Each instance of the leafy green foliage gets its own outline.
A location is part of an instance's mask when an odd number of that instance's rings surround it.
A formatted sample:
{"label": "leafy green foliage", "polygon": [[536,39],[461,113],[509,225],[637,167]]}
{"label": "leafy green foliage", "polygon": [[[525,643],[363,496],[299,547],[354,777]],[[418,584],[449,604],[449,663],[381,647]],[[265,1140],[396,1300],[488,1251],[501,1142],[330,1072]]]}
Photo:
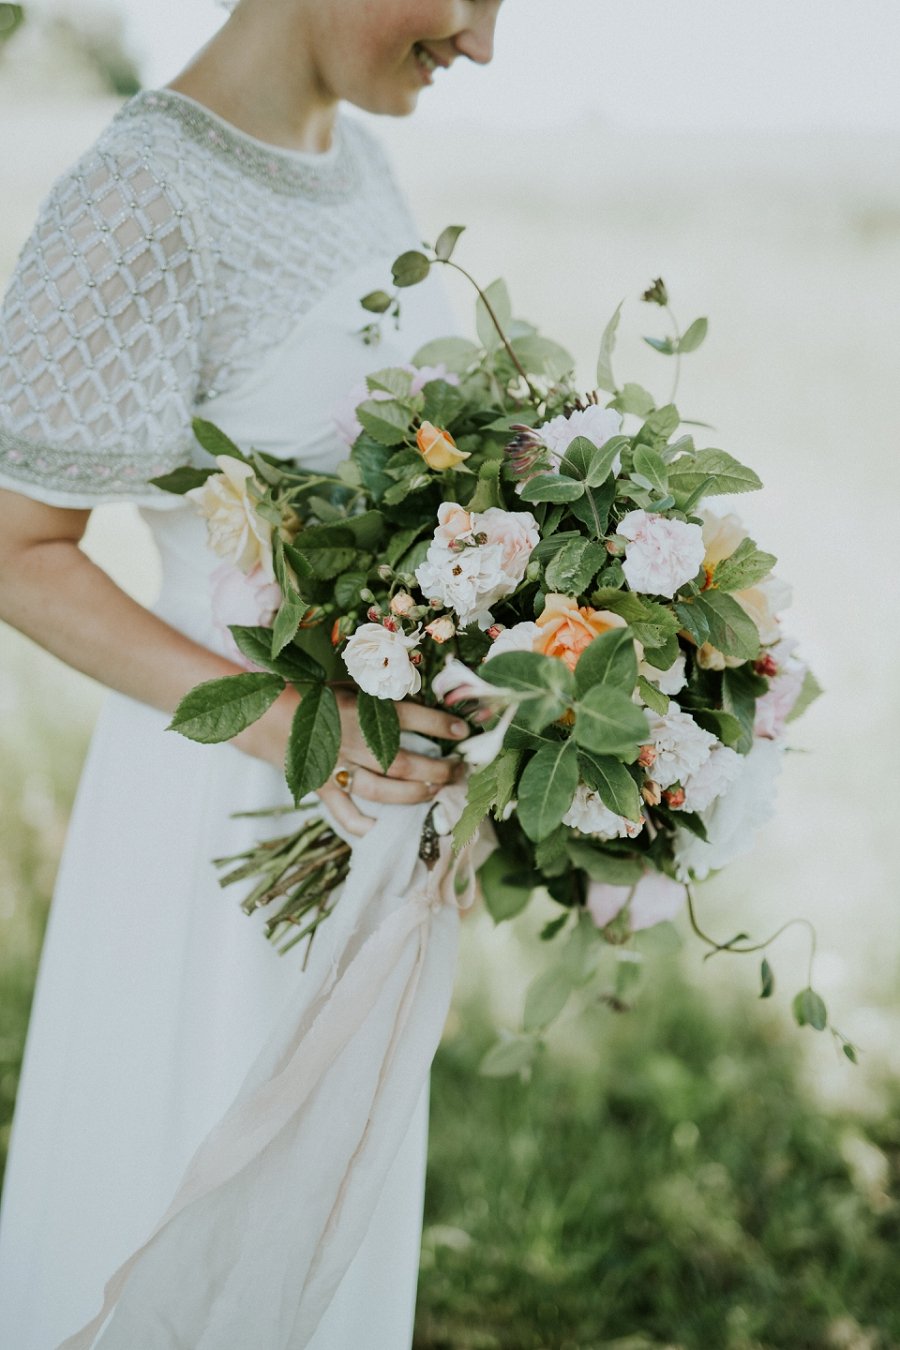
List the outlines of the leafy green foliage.
{"label": "leafy green foliage", "polygon": [[396,706],[392,700],[375,697],[360,690],[357,695],[357,710],[360,726],[369,749],[375,757],[383,773],[387,772],[399,752],[400,744],[400,725]]}
{"label": "leafy green foliage", "polygon": [[758,655],[760,648],[759,633],[752,619],[734,598],[716,590],[708,590],[695,598],[691,607],[701,613],[706,623],[708,638],[712,645],[725,655],[742,660],[752,660]]}
{"label": "leafy green foliage", "polygon": [[709,448],[679,457],[669,468],[669,486],[676,496],[686,497],[703,485],[705,496],[748,492],[761,488],[761,481],[754,471],[741,464],[733,457],[722,450]]}
{"label": "leafy green foliage", "polygon": [[480,825],[492,807],[498,793],[498,774],[494,763],[490,763],[469,776],[467,802],[460,818],[453,829],[454,848],[459,851],[473,838]]}
{"label": "leafy green foliage", "polygon": [[604,804],[609,810],[630,820],[637,821],[642,818],[641,799],[636,782],[625,766],[612,756],[595,754],[583,749],[579,754],[579,764],[582,777],[587,786],[597,792]]}
{"label": "leafy green foliage", "polygon": [[578,765],[575,745],[571,739],[540,749],[527,764],[521,778],[518,793],[518,816],[523,829],[531,840],[539,841],[547,837],[559,824],[572,802],[578,782]]}
{"label": "leafy green foliage", "polygon": [[305,690],[294,716],[286,753],[285,768],[287,783],[296,802],[325,783],[335,768],[341,739],[340,717],[334,692],[328,685],[319,684]]}
{"label": "leafy green foliage", "polygon": [[254,672],[207,681],[195,687],[178,704],[168,728],[192,740],[205,744],[218,743],[232,739],[260,718],[284,689],[284,679],[272,673]]}
{"label": "leafy green foliage", "polygon": [[629,695],[616,688],[600,685],[590,689],[576,704],[575,740],[580,747],[598,754],[632,758],[636,756],[639,745],[649,738],[649,729],[644,711],[633,703]]}
{"label": "leafy green foliage", "polygon": [[499,849],[491,854],[479,870],[478,877],[488,912],[496,924],[513,918],[527,906],[532,894],[532,887],[517,881],[514,863]]}
{"label": "leafy green foliage", "polygon": [[633,636],[629,628],[614,628],[597,636],[581,654],[575,669],[575,683],[578,696],[583,697],[595,686],[603,684],[610,685],[630,695],[637,681],[637,661]]}

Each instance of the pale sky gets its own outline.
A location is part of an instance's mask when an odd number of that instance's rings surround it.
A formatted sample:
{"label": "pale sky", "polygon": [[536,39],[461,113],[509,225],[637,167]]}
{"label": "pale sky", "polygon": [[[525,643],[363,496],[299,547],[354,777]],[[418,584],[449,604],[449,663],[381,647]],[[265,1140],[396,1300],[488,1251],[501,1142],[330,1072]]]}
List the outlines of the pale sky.
{"label": "pale sky", "polygon": [[[422,94],[417,119],[477,118],[498,125],[531,125],[597,116],[624,127],[789,129],[832,128],[900,131],[900,0],[617,0],[503,0],[494,67],[484,72],[462,61]],[[113,0],[126,17],[132,49],[140,55],[145,84],[158,84],[168,80],[225,17],[212,0]],[[60,0],[69,13],[92,0]]]}

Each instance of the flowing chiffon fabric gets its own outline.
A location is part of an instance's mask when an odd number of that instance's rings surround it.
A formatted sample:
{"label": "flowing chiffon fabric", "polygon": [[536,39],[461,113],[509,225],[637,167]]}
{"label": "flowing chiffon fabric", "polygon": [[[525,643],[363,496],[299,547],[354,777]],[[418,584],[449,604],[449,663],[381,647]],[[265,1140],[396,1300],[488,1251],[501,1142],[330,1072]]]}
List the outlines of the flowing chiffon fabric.
{"label": "flowing chiffon fabric", "polygon": [[[281,829],[284,821],[234,820],[230,813],[283,804],[287,793],[278,772],[228,746],[199,747],[168,731],[162,713],[110,694],[98,722],[76,801],[42,954],[14,1123],[0,1229],[0,1345],[15,1350],[120,1346],[135,1350],[346,1350],[400,1350],[411,1343],[427,1142],[428,1070],[447,1010],[455,962],[457,913],[447,843],[432,874],[416,856],[424,808],[361,808],[379,821],[354,848],[353,866],[336,911],[320,929],[305,973],[298,952],[280,957],[261,934],[263,915],[244,916],[235,891],[221,891],[211,861]],[[359,341],[359,296],[383,283],[390,261],[355,272],[302,320],[293,334],[240,389],[222,396],[204,412],[239,443],[331,472],[347,453],[334,434],[333,413],[367,371],[407,360],[420,344],[453,326],[440,290],[426,284],[405,299],[403,327],[372,350]],[[222,562],[206,547],[205,528],[191,506],[173,498],[164,510],[143,509],[162,559],[163,585],[155,612],[209,648],[221,648],[210,610],[210,575]]]}

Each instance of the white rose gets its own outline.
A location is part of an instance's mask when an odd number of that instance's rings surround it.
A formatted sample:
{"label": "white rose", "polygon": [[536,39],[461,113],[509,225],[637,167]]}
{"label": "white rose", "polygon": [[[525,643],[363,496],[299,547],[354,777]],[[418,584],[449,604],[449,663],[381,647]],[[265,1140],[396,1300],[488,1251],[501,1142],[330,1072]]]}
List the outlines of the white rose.
{"label": "white rose", "polygon": [[615,813],[603,803],[598,794],[583,784],[579,784],[572,803],[562,819],[563,823],[584,833],[605,840],[624,837],[635,838],[643,828],[643,819],[637,823]]}
{"label": "white rose", "polygon": [[541,628],[533,621],[523,621],[503,630],[493,641],[485,657],[486,660],[504,653],[535,650],[535,641],[541,634]]}
{"label": "white rose", "polygon": [[686,661],[684,653],[680,652],[671,666],[664,670],[659,670],[645,661],[639,662],[639,674],[649,681],[662,693],[670,696],[679,693],[686,683],[685,667]]}
{"label": "white rose", "polygon": [[272,526],[258,514],[249,491],[251,485],[261,491],[251,466],[231,456],[222,455],[215,458],[222,472],[211,475],[202,486],[190,490],[184,495],[191,499],[199,513],[207,520],[208,541],[213,552],[229,561],[243,572],[248,574],[259,564],[268,582],[274,580],[272,549]]}
{"label": "white rose", "polygon": [[[524,577],[530,555],[540,539],[537,523],[531,512],[510,512],[493,507],[482,513],[469,513],[455,502],[444,502],[439,510],[439,523],[424,561],[416,570],[416,578],[425,595],[455,610],[463,626],[474,621],[485,627],[491,623],[490,606],[514,591]],[[485,543],[474,542],[483,535]]]}
{"label": "white rose", "polygon": [[653,778],[663,789],[677,782],[683,783],[704,764],[716,742],[716,737],[702,728],[687,714],[681,711],[677,703],[671,702],[665,715],[650,715],[651,743],[657,752],[653,767]]}
{"label": "white rose", "polygon": [[[536,428],[535,433],[548,449],[554,468],[558,468],[561,461],[572,442],[578,437],[583,437],[599,448],[614,436],[620,434],[623,418],[616,410],[592,405],[584,410],[576,410],[567,416],[562,414]],[[613,463],[613,472],[617,474],[621,466],[618,455]]]}
{"label": "white rose", "polygon": [[707,842],[684,830],[677,831],[675,854],[680,876],[686,879],[692,875],[700,881],[712,871],[720,869],[752,848],[757,831],[775,813],[775,780],[781,767],[784,742],[757,739],[748,755],[742,757],[739,773],[729,790],[717,798],[702,816],[708,835]]}
{"label": "white rose", "polygon": [[623,887],[594,882],[589,883],[586,905],[596,925],[601,928],[606,927],[627,905],[630,931],[638,931],[675,918],[684,903],[686,893],[684,885],[653,869],[647,869],[634,887]]}
{"label": "white rose", "polygon": [[617,532],[628,540],[622,565],[625,576],[631,589],[637,592],[672,597],[678,589],[696,576],[703,562],[704,548],[702,532],[699,526],[641,510],[635,510],[628,513],[619,524]]}
{"label": "white rose", "polygon": [[422,677],[409,658],[409,651],[417,646],[419,635],[406,636],[400,631],[393,632],[378,623],[366,623],[357,628],[348,640],[342,653],[344,662],[352,678],[364,692],[379,698],[399,700],[419,691]]}
{"label": "white rose", "polygon": [[742,770],[742,756],[729,747],[716,743],[711,749],[709,756],[703,764],[682,783],[685,793],[684,810],[701,813],[707,810],[714,800],[723,795],[739,776]]}

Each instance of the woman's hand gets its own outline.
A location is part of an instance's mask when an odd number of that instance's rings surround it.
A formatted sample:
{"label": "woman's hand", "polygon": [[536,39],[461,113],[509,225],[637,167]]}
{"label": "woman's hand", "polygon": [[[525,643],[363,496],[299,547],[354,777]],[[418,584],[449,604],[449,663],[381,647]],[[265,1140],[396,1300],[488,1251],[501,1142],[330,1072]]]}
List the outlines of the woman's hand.
{"label": "woman's hand", "polygon": [[[355,689],[351,686],[334,686],[340,715],[342,736],[338,764],[348,767],[352,774],[352,796],[331,778],[317,792],[339,824],[353,835],[362,836],[373,826],[375,820],[358,809],[352,797],[401,804],[411,804],[431,800],[443,785],[460,777],[463,766],[458,758],[437,758],[401,749],[385,775],[367,746],[359,723]],[[470,734],[470,728],[465,721],[450,714],[409,701],[396,702],[401,729],[436,739],[462,741]]]}

